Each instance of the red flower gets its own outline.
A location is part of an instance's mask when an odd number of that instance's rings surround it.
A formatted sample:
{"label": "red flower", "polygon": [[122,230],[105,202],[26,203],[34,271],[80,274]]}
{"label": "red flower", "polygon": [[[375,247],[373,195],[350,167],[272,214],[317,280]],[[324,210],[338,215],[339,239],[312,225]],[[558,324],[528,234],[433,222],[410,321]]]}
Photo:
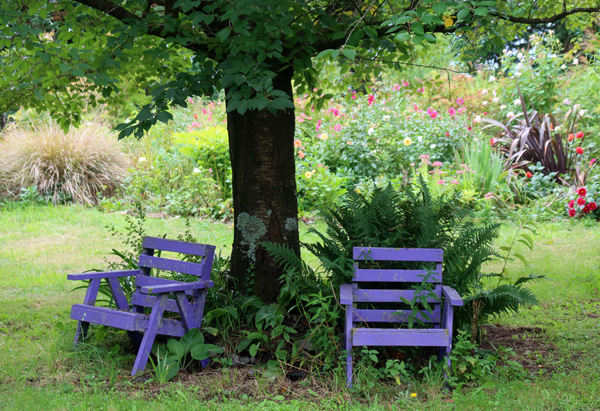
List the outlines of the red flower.
{"label": "red flower", "polygon": [[592,211],[597,209],[597,206],[595,202],[592,202],[588,204],[590,210]]}
{"label": "red flower", "polygon": [[585,213],[589,213],[590,211],[589,205],[586,205],[583,209],[582,211]]}
{"label": "red flower", "polygon": [[582,153],[583,155],[584,149],[581,147],[577,147],[576,149],[576,153],[581,155]]}
{"label": "red flower", "polygon": [[449,137],[450,135],[450,133],[448,132],[446,132],[446,137]]}
{"label": "red flower", "polygon": [[577,204],[580,205],[585,205],[585,198],[583,197],[579,197],[577,200]]}
{"label": "red flower", "polygon": [[575,209],[570,209],[569,212],[569,216],[571,217],[575,217],[576,213]]}
{"label": "red flower", "polygon": [[575,201],[576,200],[571,200],[570,202],[569,200],[568,206],[570,209],[574,207]]}
{"label": "red flower", "polygon": [[587,191],[585,187],[582,187],[577,190],[577,194],[581,197],[585,197],[587,193]]}
{"label": "red flower", "polygon": [[368,98],[368,104],[370,107],[375,99],[374,95],[370,94]]}
{"label": "red flower", "polygon": [[526,177],[530,179],[533,176],[531,172],[526,172]]}
{"label": "red flower", "polygon": [[580,131],[581,132],[576,133],[575,136],[575,137],[579,139],[579,138],[583,138],[584,137],[584,133]]}
{"label": "red flower", "polygon": [[574,138],[574,136],[571,132],[568,136],[568,141],[572,141]]}

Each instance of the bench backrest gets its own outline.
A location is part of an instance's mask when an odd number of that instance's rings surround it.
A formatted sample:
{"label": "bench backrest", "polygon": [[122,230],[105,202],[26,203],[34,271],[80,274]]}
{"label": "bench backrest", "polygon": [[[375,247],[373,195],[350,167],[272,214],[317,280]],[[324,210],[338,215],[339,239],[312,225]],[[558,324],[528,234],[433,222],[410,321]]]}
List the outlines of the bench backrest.
{"label": "bench backrest", "polygon": [[[151,269],[168,271],[195,276],[205,281],[209,281],[214,257],[215,246],[154,237],[144,237],[142,244],[143,250],[138,263],[141,275],[137,275],[135,281],[136,290],[132,296],[132,306],[153,307],[155,296],[143,294],[138,292],[140,287],[173,284],[173,280],[151,276]],[[178,260],[155,256],[156,251],[174,252],[197,257],[191,259],[197,262]],[[170,298],[165,311],[178,312],[177,304]],[[186,291],[187,295],[192,295],[193,291]]]}
{"label": "bench backrest", "polygon": [[441,323],[441,294],[443,250],[439,249],[411,249],[389,248],[355,247],[353,251],[354,271],[352,282],[353,301],[358,303],[353,310],[352,321],[358,323],[365,322],[404,323],[413,313],[401,299],[402,298],[412,302],[416,292],[415,287],[420,285],[425,277],[431,288],[432,293],[427,300],[433,312],[428,312],[424,309],[415,315],[417,319],[425,323]]}

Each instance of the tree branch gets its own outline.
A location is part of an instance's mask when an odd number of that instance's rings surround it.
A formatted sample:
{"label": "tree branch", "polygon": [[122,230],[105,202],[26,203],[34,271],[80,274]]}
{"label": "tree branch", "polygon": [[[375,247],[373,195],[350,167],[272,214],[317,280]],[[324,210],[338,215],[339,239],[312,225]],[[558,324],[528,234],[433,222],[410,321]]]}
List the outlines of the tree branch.
{"label": "tree branch", "polygon": [[556,22],[565,18],[571,15],[581,13],[596,13],[600,12],[600,6],[592,7],[577,7],[570,10],[566,10],[563,3],[563,11],[559,13],[552,16],[541,18],[536,18],[522,17],[499,14],[492,14],[499,18],[513,23],[528,24],[534,25],[550,23]]}

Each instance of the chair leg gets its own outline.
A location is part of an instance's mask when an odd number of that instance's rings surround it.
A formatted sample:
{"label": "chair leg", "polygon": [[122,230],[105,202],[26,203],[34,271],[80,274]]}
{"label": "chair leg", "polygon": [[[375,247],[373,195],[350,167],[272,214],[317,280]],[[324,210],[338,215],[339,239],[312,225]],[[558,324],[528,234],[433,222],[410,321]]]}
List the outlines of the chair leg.
{"label": "chair leg", "polygon": [[132,370],[131,376],[134,376],[145,369],[158,328],[159,324],[168,301],[167,299],[168,295],[166,294],[161,294],[156,297],[155,303],[147,323],[143,338]]}
{"label": "chair leg", "polygon": [[74,339],[74,346],[77,347],[80,342],[84,340],[87,336],[88,331],[90,322],[87,322],[79,321],[77,327]]}
{"label": "chair leg", "polygon": [[[94,279],[89,282],[84,299],[83,304],[92,306],[95,304],[99,289],[101,279]],[[74,339],[74,346],[76,347],[81,341],[87,337],[90,322],[79,321],[77,327]]]}
{"label": "chair leg", "polygon": [[346,307],[345,332],[345,349],[347,352],[346,362],[347,374],[347,388],[352,388],[353,361],[352,354],[352,350],[353,346],[352,341],[352,311],[350,307]]}

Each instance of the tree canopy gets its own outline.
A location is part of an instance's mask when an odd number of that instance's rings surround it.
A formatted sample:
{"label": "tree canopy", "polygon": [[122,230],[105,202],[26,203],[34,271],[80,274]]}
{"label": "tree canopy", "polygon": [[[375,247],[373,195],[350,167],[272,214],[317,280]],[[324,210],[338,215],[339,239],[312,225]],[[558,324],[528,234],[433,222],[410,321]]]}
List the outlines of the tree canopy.
{"label": "tree canopy", "polygon": [[236,236],[234,240],[233,272],[242,282],[249,271],[257,271],[257,279],[247,284],[276,284],[267,291],[254,285],[253,292],[269,301],[277,294],[278,269],[259,246],[260,241],[271,240],[286,244],[299,253],[294,174],[293,137],[294,131],[293,94],[314,91],[317,99],[323,99],[319,75],[320,66],[331,59],[339,62],[342,73],[354,72],[340,80],[340,85],[377,71],[382,64],[396,65],[410,61],[416,47],[429,45],[433,54],[438,34],[457,36],[469,47],[463,50],[463,57],[472,60],[504,46],[506,39],[513,39],[521,30],[566,19],[572,25],[588,25],[600,8],[596,1],[400,0],[239,0],[234,2],[227,0],[17,0],[0,3],[0,63],[4,70],[0,83],[0,113],[19,106],[49,110],[64,128],[81,120],[82,102],[116,104],[124,97],[122,90],[128,86],[143,90],[151,97],[151,102],[141,107],[134,118],[118,127],[122,136],[133,134],[139,137],[158,121],[167,122],[172,119],[169,109],[172,105],[186,106],[189,97],[213,94],[221,89],[225,91],[232,162]]}

